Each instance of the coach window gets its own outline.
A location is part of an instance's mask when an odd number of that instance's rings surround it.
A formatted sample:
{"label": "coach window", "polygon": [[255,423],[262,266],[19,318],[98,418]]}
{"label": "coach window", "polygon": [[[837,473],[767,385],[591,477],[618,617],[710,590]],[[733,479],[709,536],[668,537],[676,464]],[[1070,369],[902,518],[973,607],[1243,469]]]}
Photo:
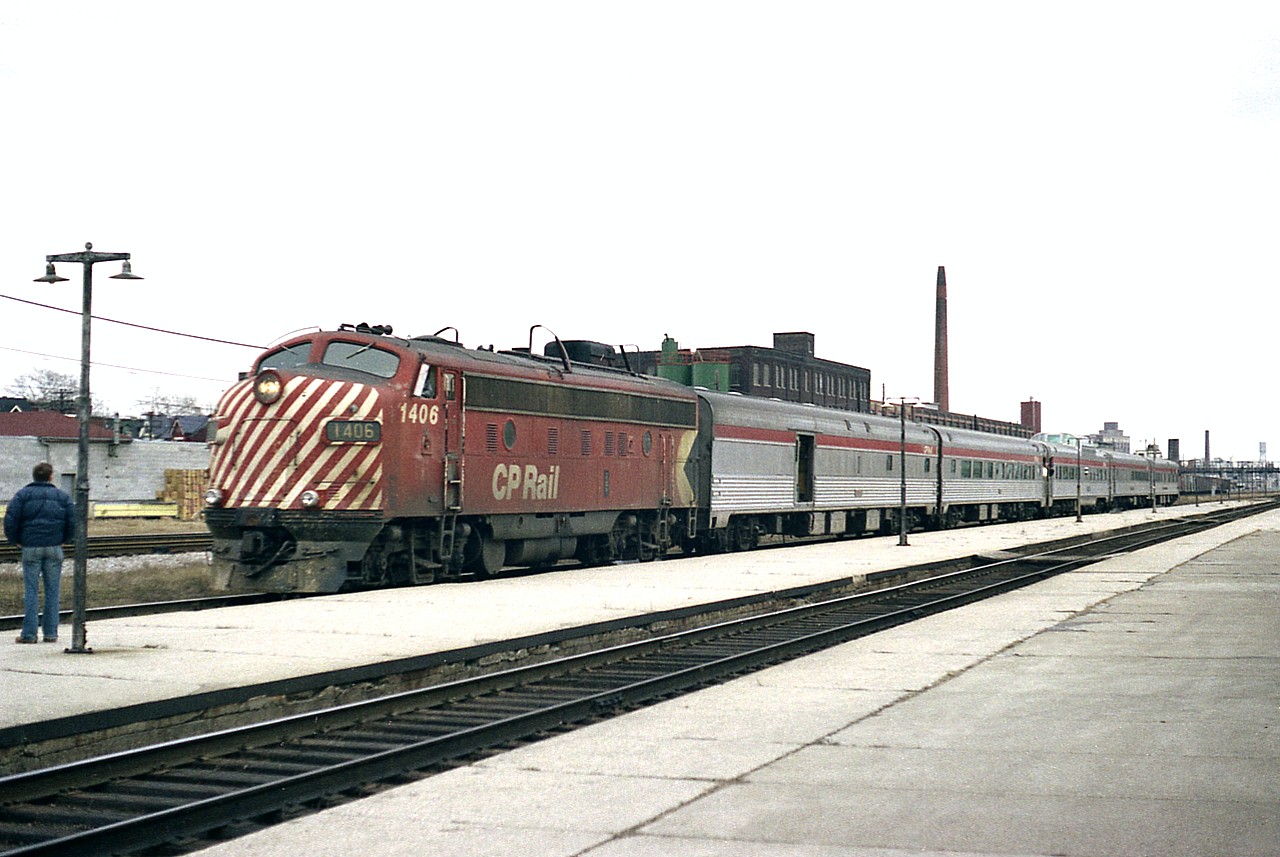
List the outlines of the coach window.
{"label": "coach window", "polygon": [[436,367],[424,363],[420,368],[418,380],[415,386],[417,391],[417,395],[424,398],[435,398],[437,394],[437,374]]}

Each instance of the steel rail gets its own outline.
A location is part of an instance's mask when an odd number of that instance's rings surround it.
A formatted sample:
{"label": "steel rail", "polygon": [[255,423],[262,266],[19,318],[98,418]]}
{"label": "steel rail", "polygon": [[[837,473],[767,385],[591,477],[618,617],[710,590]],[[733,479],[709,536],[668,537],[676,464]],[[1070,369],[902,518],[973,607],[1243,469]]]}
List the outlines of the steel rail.
{"label": "steel rail", "polygon": [[[99,536],[93,536],[88,539],[87,554],[89,558],[143,554],[161,554],[210,551],[212,547],[212,535],[206,531],[185,533]],[[0,562],[19,562],[21,558],[21,549],[9,543],[0,544]],[[74,554],[74,547],[66,544],[66,555],[69,560]]]}

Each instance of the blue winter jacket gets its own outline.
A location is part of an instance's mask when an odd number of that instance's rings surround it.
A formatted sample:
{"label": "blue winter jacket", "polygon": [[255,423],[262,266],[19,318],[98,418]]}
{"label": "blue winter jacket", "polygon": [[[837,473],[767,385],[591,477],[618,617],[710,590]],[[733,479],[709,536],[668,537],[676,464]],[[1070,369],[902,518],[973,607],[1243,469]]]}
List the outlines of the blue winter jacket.
{"label": "blue winter jacket", "polygon": [[33,482],[18,491],[8,505],[4,518],[4,536],[12,543],[28,547],[42,547],[67,544],[74,538],[76,520],[74,504],[67,493],[48,482]]}

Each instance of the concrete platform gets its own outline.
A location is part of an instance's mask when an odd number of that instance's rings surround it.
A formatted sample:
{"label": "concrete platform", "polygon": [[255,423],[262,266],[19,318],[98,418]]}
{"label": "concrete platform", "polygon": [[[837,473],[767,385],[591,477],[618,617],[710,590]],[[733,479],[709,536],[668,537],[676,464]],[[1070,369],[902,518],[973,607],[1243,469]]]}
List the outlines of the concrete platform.
{"label": "concrete platform", "polygon": [[1104,562],[1021,591],[892,630],[447,773],[202,851],[205,857],[251,855],[518,855],[616,857],[851,857],[1065,855],[1072,857],[1277,855],[1280,843],[1280,512],[1274,512]]}
{"label": "concrete platform", "polygon": [[[876,571],[955,558],[1231,506],[1216,505],[1139,511],[1064,519],[910,535],[910,546],[899,546],[895,537],[856,540],[775,550],[576,570],[484,581],[352,594],[194,613],[169,614],[90,622],[88,628],[89,654],[64,654],[65,644],[0,645],[0,731],[77,715],[219,691],[251,684],[502,641],[526,635],[844,579],[860,579]],[[64,572],[64,599],[70,599],[69,563]],[[71,640],[70,624],[63,624],[59,641]]]}

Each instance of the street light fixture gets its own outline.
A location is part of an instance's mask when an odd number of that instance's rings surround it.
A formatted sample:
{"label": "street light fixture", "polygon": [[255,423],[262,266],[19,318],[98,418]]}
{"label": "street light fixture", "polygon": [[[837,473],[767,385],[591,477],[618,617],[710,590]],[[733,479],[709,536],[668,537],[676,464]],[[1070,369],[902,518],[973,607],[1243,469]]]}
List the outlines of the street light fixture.
{"label": "street light fixture", "polygon": [[96,262],[123,261],[122,271],[111,279],[138,280],[144,279],[132,273],[129,253],[94,252],[91,243],[86,243],[84,251],[75,253],[47,255],[46,275],[34,281],[52,284],[69,280],[57,275],[54,265],[59,262],[74,262],[83,264],[83,283],[81,333],[81,360],[77,412],[79,434],[75,491],[76,527],[74,548],[73,615],[72,645],[64,651],[68,653],[91,653],[92,649],[87,647],[85,622],[87,577],[87,531],[89,496],[90,356],[90,331],[92,284],[92,267]]}

